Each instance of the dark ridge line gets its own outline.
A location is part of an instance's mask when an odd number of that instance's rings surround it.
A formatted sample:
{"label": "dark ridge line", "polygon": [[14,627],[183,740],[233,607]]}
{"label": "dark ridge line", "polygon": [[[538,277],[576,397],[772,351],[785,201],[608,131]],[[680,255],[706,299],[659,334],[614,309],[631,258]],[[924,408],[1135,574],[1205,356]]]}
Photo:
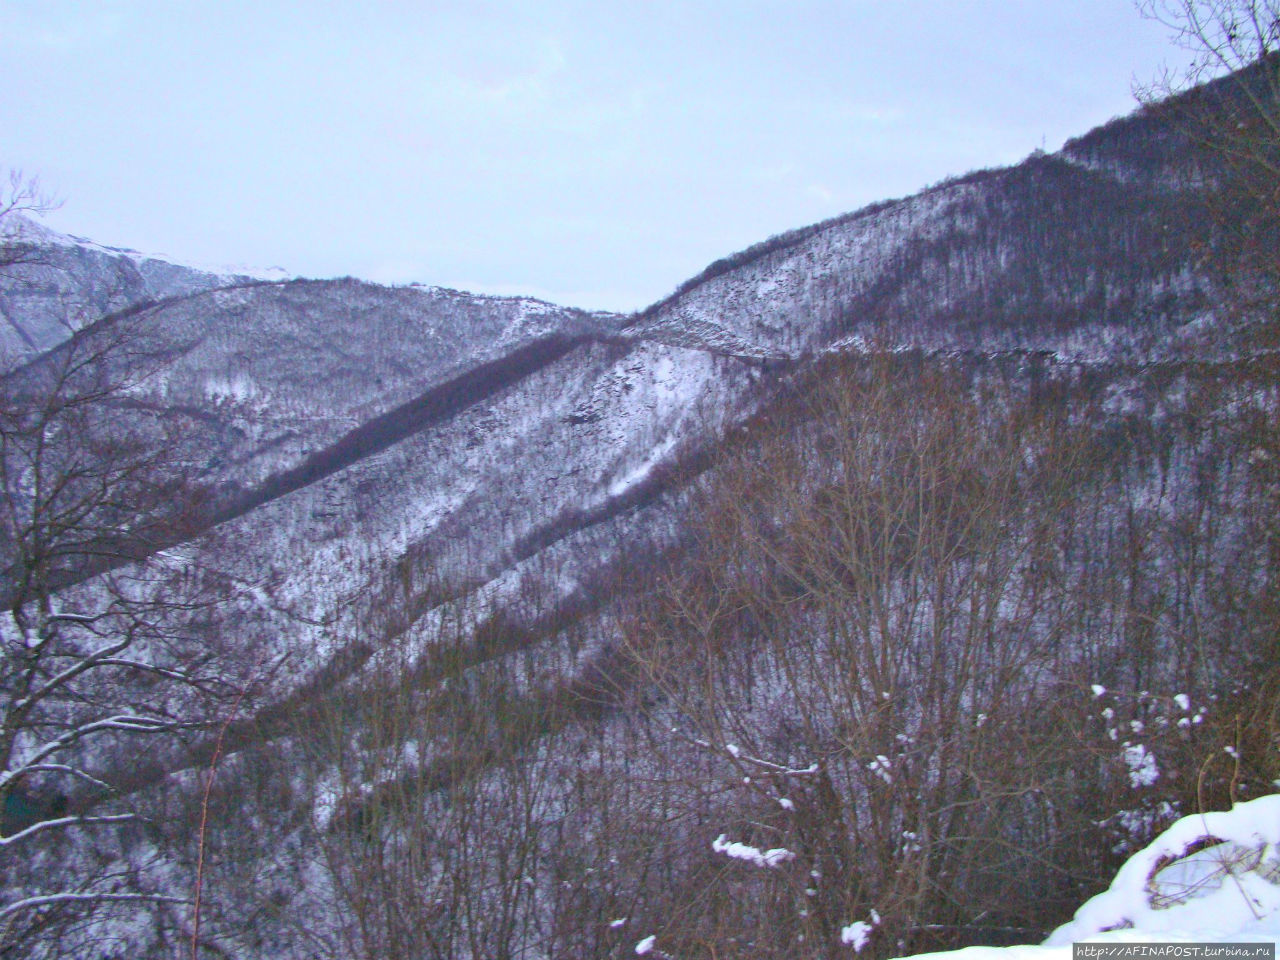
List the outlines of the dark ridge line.
{"label": "dark ridge line", "polygon": [[601,339],[587,334],[573,335],[553,334],[533,341],[499,358],[478,365],[400,405],[354,428],[329,446],[309,456],[299,465],[269,477],[255,488],[213,508],[207,524],[211,527],[235,519],[254,509],[319,481],[359,461],[374,455],[413,435],[454,417],[466,409],[563,358],[575,349]]}
{"label": "dark ridge line", "polygon": [[[596,343],[632,349],[637,341],[633,338],[595,333],[555,333],[537,339],[498,358],[477,365],[393,409],[355,427],[331,445],[311,455],[299,465],[267,478],[253,489],[212,508],[206,529],[239,517],[252,510],[319,481],[359,461],[377,454],[413,435],[455,417],[463,411],[562,359],[577,348]],[[586,514],[591,518],[583,526],[591,526],[631,507],[648,503],[662,492],[661,464],[651,476]],[[743,357],[733,354],[719,354],[772,371],[791,363],[790,358]]]}
{"label": "dark ridge line", "polygon": [[[209,498],[188,507],[178,526],[165,531],[155,531],[144,541],[102,543],[97,560],[53,580],[55,588],[62,588],[197,537],[220,525],[325,478],[445,420],[559,360],[579,347],[596,341],[630,346],[629,341],[590,334],[565,335],[556,333],[538,339],[492,361],[485,362],[356,427],[329,446],[307,457],[301,464],[269,477],[252,489],[219,498],[215,491],[203,491]],[[0,603],[12,603],[11,590],[0,588]],[[149,308],[136,306],[128,311],[129,315]]]}

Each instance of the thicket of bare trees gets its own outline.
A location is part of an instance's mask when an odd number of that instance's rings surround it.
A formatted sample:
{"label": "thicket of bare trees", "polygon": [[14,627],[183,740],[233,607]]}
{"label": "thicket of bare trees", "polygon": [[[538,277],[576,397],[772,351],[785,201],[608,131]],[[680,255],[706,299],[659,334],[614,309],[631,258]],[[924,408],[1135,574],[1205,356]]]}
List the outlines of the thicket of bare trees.
{"label": "thicket of bare trees", "polygon": [[[188,497],[180,423],[130,403],[130,394],[160,362],[145,333],[123,316],[76,333],[39,362],[11,371],[0,384],[0,566],[4,615],[0,628],[0,872],[5,892],[0,908],[0,951],[6,955],[53,956],[94,943],[109,952],[113,918],[149,913],[186,903],[191,879],[170,876],[133,790],[168,759],[181,762],[180,742],[208,723],[245,674],[242,664],[232,667],[209,614],[222,586],[183,551],[158,552],[157,545],[181,539]],[[0,218],[35,204],[39,192],[27,181],[17,181]],[[0,261],[29,263],[31,251],[11,234]],[[173,925],[180,928],[190,920],[184,907]]]}
{"label": "thicket of bare trees", "polygon": [[1275,314],[1280,300],[1280,4],[1274,0],[1144,0],[1138,5],[1143,14],[1170,27],[1174,41],[1192,55],[1183,75],[1168,75],[1140,89],[1139,96],[1147,105],[1158,110],[1170,95],[1187,93],[1169,101],[1179,113],[1182,125],[1212,160],[1201,184],[1208,214],[1219,231],[1211,260],[1224,291],[1224,305],[1233,306],[1238,318],[1260,328],[1265,346],[1275,347],[1280,321]]}
{"label": "thicket of bare trees", "polygon": [[825,360],[782,401],[727,436],[713,469],[689,481],[686,538],[677,546],[638,551],[588,593],[619,601],[574,610],[535,592],[491,610],[414,600],[452,592],[405,576],[404,601],[425,615],[408,643],[402,621],[377,638],[369,668],[303,717],[273,796],[299,839],[289,854],[309,893],[260,907],[320,956],[627,956],[648,935],[672,958],[825,957],[847,953],[841,933],[862,921],[872,956],[971,942],[1029,941],[1067,917],[1149,833],[1177,814],[1255,795],[1278,775],[1274,705],[1275,585],[1280,564],[1266,532],[1274,494],[1253,438],[1273,399],[1260,370],[1172,367],[1127,375],[1067,367],[1046,371],[1035,391],[1018,363],[950,363],[901,354]]}
{"label": "thicket of bare trees", "polygon": [[[1209,161],[1198,186],[1205,214],[1216,230],[1213,244],[1204,251],[1219,287],[1216,307],[1222,318],[1240,326],[1243,352],[1251,356],[1270,405],[1253,413],[1248,450],[1252,479],[1271,508],[1255,518],[1269,545],[1271,577],[1255,595],[1252,606],[1273,625],[1273,655],[1280,654],[1280,584],[1275,581],[1275,559],[1280,553],[1280,435],[1275,414],[1280,375],[1273,358],[1280,341],[1280,4],[1275,0],[1143,0],[1137,5],[1143,14],[1171,28],[1174,42],[1192,55],[1182,75],[1170,74],[1139,90],[1139,98],[1152,110],[1168,103],[1178,112],[1183,128],[1202,146]],[[1280,743],[1280,679],[1274,669],[1267,672],[1249,709],[1251,730],[1273,743]],[[1222,395],[1208,384],[1205,394]]]}
{"label": "thicket of bare trees", "polygon": [[739,847],[737,871],[698,893],[708,909],[670,923],[666,941],[673,956],[737,956],[715,931],[750,931],[750,956],[825,956],[848,923],[868,920],[880,952],[1033,935],[1064,916],[1125,849],[1174,810],[1217,801],[1244,780],[1263,790],[1277,763],[1264,735],[1237,753],[1249,776],[1218,763],[1253,694],[1224,707],[1242,681],[1271,664],[1275,622],[1254,608],[1275,572],[1262,531],[1268,500],[1246,465],[1249,435],[1240,423],[1220,428],[1103,415],[1085,405],[1034,404],[957,376],[886,359],[864,368],[833,363],[799,406],[758,424],[696,501],[691,561],[666,574],[630,623],[630,649],[662,696],[655,712],[698,754],[717,758],[722,773],[688,783],[685,804],[717,811],[726,840],[783,856],[764,869]]}

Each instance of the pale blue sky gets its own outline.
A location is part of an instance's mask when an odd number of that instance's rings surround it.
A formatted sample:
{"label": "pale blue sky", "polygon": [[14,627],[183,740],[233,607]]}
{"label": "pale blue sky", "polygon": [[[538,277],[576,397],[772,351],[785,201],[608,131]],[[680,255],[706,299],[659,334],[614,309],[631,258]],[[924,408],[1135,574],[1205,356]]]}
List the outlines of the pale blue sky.
{"label": "pale blue sky", "polygon": [[1161,26],[1142,20],[1126,0],[888,0],[497,2],[95,0],[0,0],[0,164],[34,174],[65,203],[45,221],[57,229],[198,263],[279,266],[307,276],[354,275],[387,282],[418,281],[486,292],[529,294],[576,306],[625,310],[652,302],[711,261],[769,236],[977,168],[1011,163],[1133,108],[1131,80],[1146,80],[1177,54]]}

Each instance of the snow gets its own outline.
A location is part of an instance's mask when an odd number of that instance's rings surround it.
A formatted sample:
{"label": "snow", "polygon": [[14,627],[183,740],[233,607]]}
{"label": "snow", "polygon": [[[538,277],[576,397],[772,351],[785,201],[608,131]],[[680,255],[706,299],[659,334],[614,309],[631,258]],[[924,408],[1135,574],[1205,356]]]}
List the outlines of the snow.
{"label": "snow", "polygon": [[873,930],[880,920],[879,914],[872,909],[869,921],[856,921],[842,928],[840,937],[841,943],[852,947],[855,952],[860,952],[866,945]]}
{"label": "snow", "polygon": [[247,278],[269,281],[278,281],[296,278],[300,275],[279,266],[261,267],[242,264],[209,264],[177,258],[164,253],[144,252],[129,248],[105,245],[84,237],[71,234],[64,234],[28,218],[16,215],[11,218],[18,222],[18,229],[25,235],[42,243],[65,247],[89,249],[111,256],[125,257],[140,265],[152,261],[219,276],[229,280]]}
{"label": "snow", "polygon": [[739,859],[757,866],[775,868],[795,857],[793,852],[784,848],[776,848],[764,850],[745,844],[728,840],[724,833],[711,843],[713,850],[734,859]]}
{"label": "snow", "polygon": [[635,485],[646,479],[658,463],[674,448],[678,437],[671,435],[654,447],[640,464],[609,485],[608,496],[613,497],[619,496]]}
{"label": "snow", "polygon": [[1129,770],[1129,779],[1131,787],[1136,788],[1153,785],[1159,778],[1159,772],[1155,757],[1141,744],[1124,746],[1122,753],[1124,761]]}
{"label": "snow", "polygon": [[860,952],[866,944],[872,930],[871,925],[864,921],[857,921],[843,928],[841,932],[841,943],[852,946],[855,952]]}
{"label": "snow", "polygon": [[956,951],[916,956],[954,960],[1070,960],[1073,943],[1280,943],[1280,795],[1271,795],[1235,805],[1230,811],[1195,814],[1179,819],[1119,870],[1109,889],[1084,903],[1071,921],[1055,930],[1043,944],[1005,947],[971,947]]}
{"label": "snow", "polygon": [[[1081,907],[1074,920],[1055,931],[1046,943],[1052,946],[1123,928],[1145,933],[1186,935],[1193,939],[1223,939],[1257,933],[1280,936],[1280,839],[1280,794],[1236,805],[1231,811],[1192,815],[1178,820],[1149,846],[1130,859],[1118,873],[1110,888]],[[1217,883],[1211,883],[1205,868],[1210,864],[1222,873]],[[1208,838],[1220,840],[1219,844],[1195,851]],[[1194,890],[1181,896],[1170,896],[1176,887]],[[1229,874],[1234,880],[1229,885],[1221,881]]]}

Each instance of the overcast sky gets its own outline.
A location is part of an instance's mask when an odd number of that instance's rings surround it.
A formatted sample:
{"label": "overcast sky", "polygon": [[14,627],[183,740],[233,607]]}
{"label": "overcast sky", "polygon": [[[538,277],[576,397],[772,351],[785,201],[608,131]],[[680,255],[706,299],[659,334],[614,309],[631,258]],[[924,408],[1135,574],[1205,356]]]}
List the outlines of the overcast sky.
{"label": "overcast sky", "polygon": [[886,0],[489,2],[216,0],[0,0],[0,164],[36,175],[64,204],[45,221],[56,229],[196,263],[277,266],[307,276],[353,275],[385,282],[418,281],[483,292],[531,294],[574,306],[629,310],[653,301],[715,259],[775,234],[978,168],[1010,164],[1134,108],[1131,85],[1178,58],[1164,27],[1142,20],[1126,0]]}

